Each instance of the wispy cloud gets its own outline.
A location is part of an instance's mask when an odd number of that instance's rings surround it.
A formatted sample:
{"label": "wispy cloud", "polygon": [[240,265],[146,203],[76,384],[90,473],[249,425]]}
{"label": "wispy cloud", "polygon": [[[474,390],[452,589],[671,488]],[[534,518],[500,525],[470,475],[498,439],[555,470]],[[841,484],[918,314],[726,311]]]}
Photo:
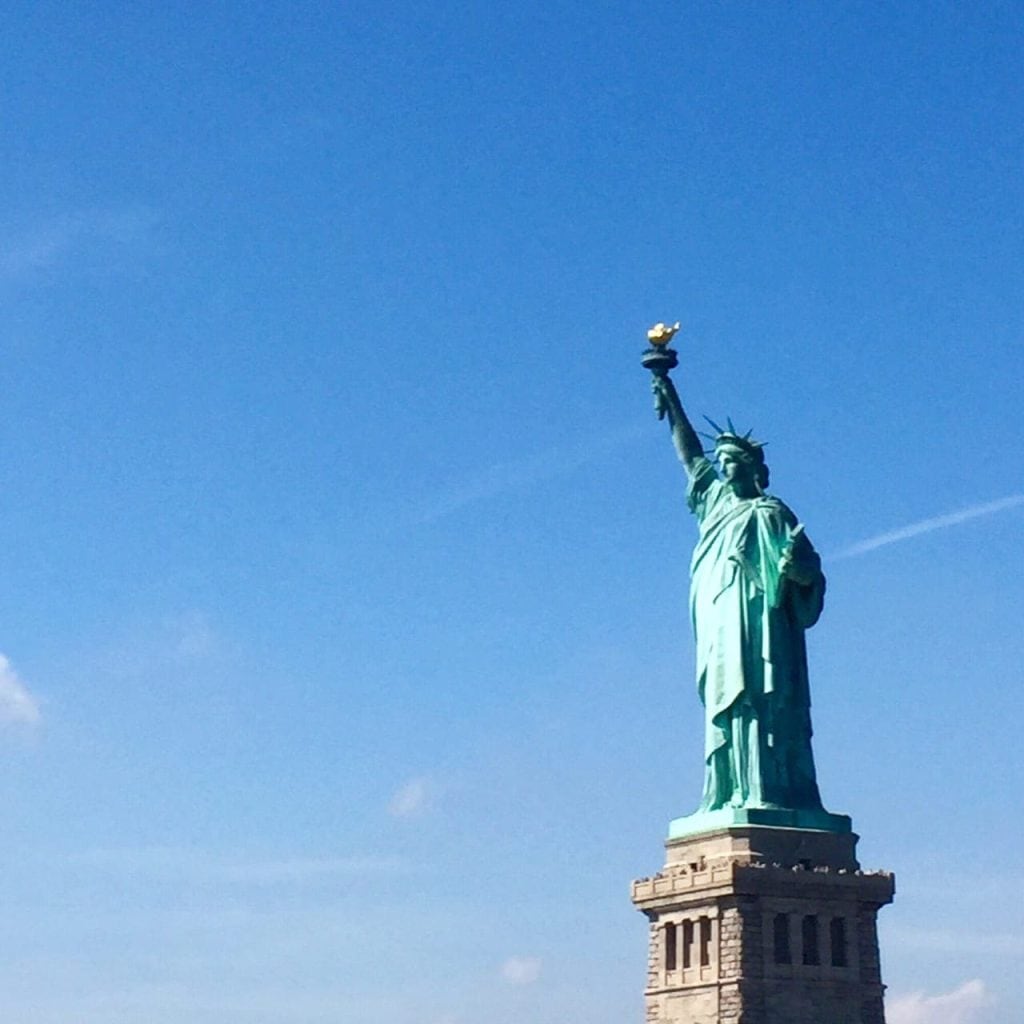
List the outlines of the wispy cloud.
{"label": "wispy cloud", "polygon": [[1012,957],[1024,957],[1024,935],[1003,930],[973,931],[961,929],[899,927],[890,929],[889,936],[891,944],[910,949],[953,954],[967,950],[973,953],[993,957],[1007,956]]}
{"label": "wispy cloud", "polygon": [[476,475],[454,484],[425,503],[414,517],[420,523],[433,521],[456,512],[469,505],[488,500],[509,492],[527,488],[570,472],[584,465],[597,461],[611,453],[628,445],[647,432],[649,425],[632,424],[589,439],[585,445],[553,447],[528,458],[494,464]]}
{"label": "wispy cloud", "polygon": [[199,849],[170,847],[95,848],[70,858],[75,864],[94,869],[130,876],[186,877],[195,880],[257,886],[309,882],[337,877],[391,874],[404,870],[405,865],[399,858],[388,856],[309,857],[295,856],[270,859],[258,859],[215,853]]}
{"label": "wispy cloud", "polygon": [[532,984],[537,981],[541,973],[542,963],[538,957],[518,956],[511,956],[501,965],[500,974],[503,980],[509,984],[519,986]]}
{"label": "wispy cloud", "polygon": [[232,642],[221,633],[202,610],[190,609],[156,619],[133,622],[98,655],[103,671],[119,677],[140,675],[159,670],[181,670],[193,668],[198,664],[228,659],[237,653]]}
{"label": "wispy cloud", "polygon": [[206,657],[218,651],[222,646],[222,640],[213,627],[204,613],[196,610],[191,610],[180,615],[168,618],[165,622],[172,654],[179,659],[187,660]]}
{"label": "wispy cloud", "polygon": [[953,512],[927,518],[896,529],[879,534],[856,543],[830,556],[830,562],[857,556],[916,536],[958,525],[974,519],[992,515],[1002,511],[1017,507],[1024,506],[1024,494],[1015,494],[993,501],[975,505]]}
{"label": "wispy cloud", "polygon": [[52,267],[78,253],[112,245],[122,247],[133,243],[152,226],[156,219],[154,211],[141,207],[98,207],[86,208],[48,218],[19,232],[0,237],[0,277],[13,278]]}
{"label": "wispy cloud", "polygon": [[0,723],[18,723],[28,725],[35,725],[40,721],[41,715],[38,701],[25,686],[4,655],[0,654]]}
{"label": "wispy cloud", "polygon": [[950,992],[931,996],[919,992],[897,997],[887,1002],[886,1017],[888,1024],[974,1024],[982,1021],[982,1013],[992,1005],[993,1001],[982,981],[972,979]]}
{"label": "wispy cloud", "polygon": [[427,777],[418,777],[409,780],[400,787],[393,795],[388,804],[388,812],[394,817],[403,818],[412,817],[423,813],[428,810],[434,796],[434,785]]}

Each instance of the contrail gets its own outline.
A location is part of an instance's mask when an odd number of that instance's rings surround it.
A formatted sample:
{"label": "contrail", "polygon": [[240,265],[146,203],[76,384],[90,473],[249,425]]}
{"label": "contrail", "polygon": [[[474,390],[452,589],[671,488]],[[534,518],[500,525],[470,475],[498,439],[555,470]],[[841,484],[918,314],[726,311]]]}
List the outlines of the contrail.
{"label": "contrail", "polygon": [[477,476],[437,496],[423,506],[413,518],[417,523],[428,523],[458,511],[468,505],[497,497],[504,493],[528,487],[559,476],[602,458],[636,441],[648,427],[637,423],[601,434],[584,445],[548,449],[530,458],[492,466]]}
{"label": "contrail", "polygon": [[993,501],[969,507],[959,511],[929,518],[866,539],[829,556],[829,562],[856,556],[912,537],[959,524],[973,519],[990,515],[1007,509],[1024,505],[1024,494],[1015,494]]}

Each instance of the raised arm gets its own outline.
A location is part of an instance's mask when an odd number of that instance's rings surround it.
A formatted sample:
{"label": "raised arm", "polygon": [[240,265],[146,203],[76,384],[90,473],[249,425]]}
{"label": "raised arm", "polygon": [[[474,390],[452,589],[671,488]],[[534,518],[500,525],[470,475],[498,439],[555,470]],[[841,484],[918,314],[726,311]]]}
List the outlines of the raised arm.
{"label": "raised arm", "polygon": [[686,416],[674,384],[666,373],[655,373],[652,382],[652,388],[655,398],[655,406],[659,419],[668,418],[672,434],[672,438],[679,457],[688,470],[692,469],[695,461],[703,456],[703,447],[694,429]]}

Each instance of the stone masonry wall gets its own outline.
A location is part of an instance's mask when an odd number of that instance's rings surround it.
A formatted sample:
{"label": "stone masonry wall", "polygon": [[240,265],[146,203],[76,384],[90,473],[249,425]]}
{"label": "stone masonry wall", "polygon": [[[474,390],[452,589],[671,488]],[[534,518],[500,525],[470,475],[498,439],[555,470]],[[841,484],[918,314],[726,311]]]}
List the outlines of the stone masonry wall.
{"label": "stone masonry wall", "polygon": [[864,907],[858,915],[857,932],[858,954],[860,966],[860,976],[864,991],[861,1010],[861,1024],[885,1024],[884,1013],[884,987],[881,981],[880,953],[877,934],[877,911],[872,907]]}
{"label": "stone masonry wall", "polygon": [[[848,847],[829,862],[825,839],[815,839],[824,849],[823,859],[795,857],[785,864],[758,859],[759,837],[748,829],[740,857],[730,857],[729,837],[713,836],[714,847],[701,848],[699,839],[674,855],[660,874],[633,884],[633,900],[650,921],[646,994],[646,1024],[885,1024],[877,932],[877,910],[892,899],[893,879],[888,873],[859,871]],[[708,968],[665,967],[664,924],[698,920],[713,922],[713,947]],[[778,932],[773,930],[782,919],[789,921],[789,957],[775,953]],[[845,921],[845,940],[832,937],[831,922]],[[807,852],[807,837],[796,836],[793,849]],[[786,840],[772,829],[773,855]],[[802,929],[814,917],[812,940],[805,939]]]}

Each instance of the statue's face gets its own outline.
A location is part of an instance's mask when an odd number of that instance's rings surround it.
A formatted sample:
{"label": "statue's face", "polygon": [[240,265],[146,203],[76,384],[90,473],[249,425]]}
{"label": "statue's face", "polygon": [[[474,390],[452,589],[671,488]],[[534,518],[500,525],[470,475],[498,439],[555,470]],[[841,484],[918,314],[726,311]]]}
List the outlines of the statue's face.
{"label": "statue's face", "polygon": [[739,493],[746,493],[754,490],[755,474],[755,468],[751,463],[726,450],[718,452],[718,460],[723,479]]}
{"label": "statue's face", "polygon": [[748,468],[744,462],[728,451],[723,451],[718,454],[718,459],[722,475],[725,480],[729,482],[735,482]]}

